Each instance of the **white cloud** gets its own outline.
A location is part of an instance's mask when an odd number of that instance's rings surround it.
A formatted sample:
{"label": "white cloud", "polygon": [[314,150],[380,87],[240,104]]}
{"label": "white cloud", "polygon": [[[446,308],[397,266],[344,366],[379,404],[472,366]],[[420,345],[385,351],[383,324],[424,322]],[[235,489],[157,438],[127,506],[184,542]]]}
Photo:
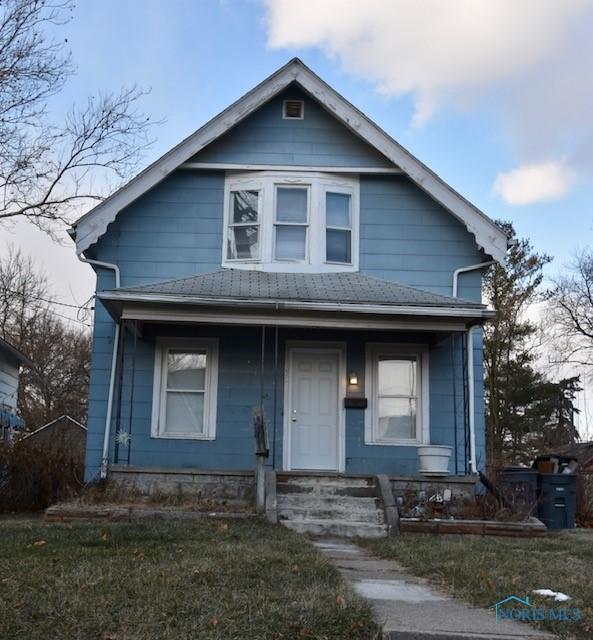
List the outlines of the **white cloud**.
{"label": "white cloud", "polygon": [[498,173],[492,190],[507,203],[513,205],[526,205],[560,198],[567,193],[574,179],[573,172],[562,162],[547,162],[538,164],[524,164],[508,172]]}
{"label": "white cloud", "polygon": [[446,107],[465,110],[484,107],[499,116],[518,164],[540,163],[549,157],[564,157],[570,165],[593,165],[593,84],[590,80],[593,75],[593,0],[522,0],[511,2],[499,0],[425,0],[415,2],[400,0],[265,0],[269,47],[277,48],[316,48],[338,61],[345,70],[374,84],[377,90],[388,96],[410,96],[415,104],[414,126],[424,126],[439,109]]}

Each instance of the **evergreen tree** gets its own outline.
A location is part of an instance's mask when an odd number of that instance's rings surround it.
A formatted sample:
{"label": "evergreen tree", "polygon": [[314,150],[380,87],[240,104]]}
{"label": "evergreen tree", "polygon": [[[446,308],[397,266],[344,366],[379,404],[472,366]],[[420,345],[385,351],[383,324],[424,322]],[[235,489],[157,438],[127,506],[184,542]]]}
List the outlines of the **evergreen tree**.
{"label": "evergreen tree", "polygon": [[537,353],[534,345],[538,327],[526,317],[529,307],[539,300],[539,288],[543,280],[543,267],[552,260],[548,255],[536,253],[528,239],[516,239],[515,231],[511,223],[499,223],[514,241],[509,249],[506,267],[495,265],[486,273],[484,289],[485,298],[496,310],[496,317],[485,326],[484,354],[485,372],[487,465],[492,470],[509,463],[529,463],[536,454],[577,438],[574,422],[574,397],[580,389],[578,377],[551,382],[546,374],[537,369]]}

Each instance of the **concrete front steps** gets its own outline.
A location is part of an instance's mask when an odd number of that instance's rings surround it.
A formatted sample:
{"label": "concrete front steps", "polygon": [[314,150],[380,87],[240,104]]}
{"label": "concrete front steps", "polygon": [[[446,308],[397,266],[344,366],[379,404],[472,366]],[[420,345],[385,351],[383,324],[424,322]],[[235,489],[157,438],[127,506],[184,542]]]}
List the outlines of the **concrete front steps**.
{"label": "concrete front steps", "polygon": [[382,506],[378,498],[374,477],[354,477],[323,475],[302,475],[286,473],[279,473],[276,486],[278,518],[279,522],[297,532],[320,536],[355,537],[375,538],[387,536],[387,531]]}

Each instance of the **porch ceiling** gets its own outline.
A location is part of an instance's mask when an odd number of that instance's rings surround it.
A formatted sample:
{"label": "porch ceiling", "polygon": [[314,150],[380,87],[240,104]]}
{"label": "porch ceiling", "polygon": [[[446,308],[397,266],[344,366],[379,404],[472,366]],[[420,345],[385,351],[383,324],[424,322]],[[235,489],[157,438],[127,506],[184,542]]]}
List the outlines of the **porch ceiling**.
{"label": "porch ceiling", "polygon": [[397,283],[373,278],[356,273],[285,273],[222,269],[212,273],[200,274],[184,278],[102,292],[97,295],[115,317],[151,321],[204,322],[223,322],[229,324],[261,324],[326,326],[343,327],[390,328],[421,329],[424,323],[429,330],[437,328],[447,330],[462,330],[466,325],[482,321],[494,314],[485,305],[458,298],[448,297]]}

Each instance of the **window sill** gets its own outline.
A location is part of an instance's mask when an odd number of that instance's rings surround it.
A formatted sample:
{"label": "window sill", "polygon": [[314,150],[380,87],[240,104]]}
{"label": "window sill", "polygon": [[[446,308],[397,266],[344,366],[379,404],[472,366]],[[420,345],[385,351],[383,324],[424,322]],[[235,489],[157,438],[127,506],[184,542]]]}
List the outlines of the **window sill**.
{"label": "window sill", "polygon": [[419,440],[380,441],[369,441],[365,440],[364,444],[370,446],[383,446],[406,447],[415,447],[422,446],[425,444]]}
{"label": "window sill", "polygon": [[215,441],[215,435],[208,435],[198,434],[194,435],[190,434],[177,434],[173,433],[169,434],[158,434],[152,433],[150,438],[159,439],[189,440],[208,441]]}
{"label": "window sill", "polygon": [[318,273],[337,272],[358,272],[358,267],[352,264],[334,263],[322,263],[316,264],[304,262],[284,261],[273,262],[251,261],[231,261],[227,260],[222,263],[222,268],[227,268],[268,272]]}

